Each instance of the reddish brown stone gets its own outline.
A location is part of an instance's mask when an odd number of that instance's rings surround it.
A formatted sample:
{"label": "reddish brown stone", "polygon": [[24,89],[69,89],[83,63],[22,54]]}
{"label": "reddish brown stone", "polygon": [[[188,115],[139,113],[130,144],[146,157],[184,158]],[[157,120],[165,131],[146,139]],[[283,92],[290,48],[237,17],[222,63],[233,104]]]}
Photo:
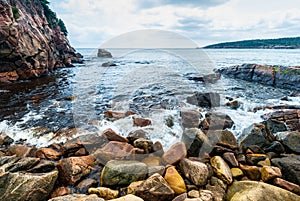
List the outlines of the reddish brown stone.
{"label": "reddish brown stone", "polygon": [[50,148],[41,148],[37,150],[36,153],[36,157],[43,159],[58,160],[59,160],[60,156],[61,158],[61,153],[58,152]]}
{"label": "reddish brown stone", "polygon": [[274,180],[274,184],[278,185],[278,186],[294,193],[298,195],[300,195],[300,186],[291,182],[284,180],[280,178],[275,178]]}
{"label": "reddish brown stone", "polygon": [[281,171],[278,167],[264,166],[263,168],[262,166],[261,172],[261,176],[263,181],[265,181],[265,182],[278,177],[282,177]]}
{"label": "reddish brown stone", "polygon": [[66,195],[70,194],[71,192],[69,188],[62,186],[64,187],[60,187],[54,190],[51,194],[51,198],[53,198]]}
{"label": "reddish brown stone", "polygon": [[134,126],[143,127],[145,127],[151,125],[152,123],[150,119],[140,118],[134,118]]}
{"label": "reddish brown stone", "polygon": [[110,141],[129,142],[127,141],[129,140],[124,137],[118,134],[110,128],[109,128],[105,130],[104,130],[102,134],[104,136]]}
{"label": "reddish brown stone", "polygon": [[35,156],[35,150],[34,148],[22,145],[13,145],[8,148],[8,154],[11,155],[16,155],[18,157],[26,157]]}
{"label": "reddish brown stone", "polygon": [[192,110],[189,110],[185,111],[181,111],[181,122],[183,127],[188,128],[198,128],[200,123],[200,113],[198,111]]}
{"label": "reddish brown stone", "polygon": [[120,112],[108,110],[109,111],[105,111],[104,114],[106,117],[116,119],[121,119],[131,115],[135,115],[136,113],[132,111],[122,112]]}
{"label": "reddish brown stone", "polygon": [[186,147],[184,143],[183,142],[179,142],[175,144],[168,150],[168,151],[163,154],[163,160],[168,164],[169,164],[173,165],[177,163],[182,159],[186,157],[187,153]]}
{"label": "reddish brown stone", "polygon": [[261,177],[261,173],[259,167],[255,166],[251,166],[245,165],[240,164],[240,168],[249,179],[259,181]]}
{"label": "reddish brown stone", "polygon": [[239,164],[234,154],[235,153],[229,152],[227,152],[223,154],[223,157],[226,161],[231,167],[238,167],[239,165]]}
{"label": "reddish brown stone", "polygon": [[58,166],[59,171],[60,175],[59,179],[60,178],[64,184],[68,185],[73,186],[78,182],[85,176],[86,176],[90,173],[93,168],[94,164],[94,157],[91,155],[87,156],[66,158],[59,161]]}

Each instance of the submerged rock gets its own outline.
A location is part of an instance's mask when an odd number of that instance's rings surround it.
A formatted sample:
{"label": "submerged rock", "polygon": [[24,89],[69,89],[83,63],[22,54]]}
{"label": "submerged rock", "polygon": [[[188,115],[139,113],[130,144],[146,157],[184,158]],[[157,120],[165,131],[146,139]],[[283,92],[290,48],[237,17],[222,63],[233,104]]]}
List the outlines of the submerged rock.
{"label": "submerged rock", "polygon": [[193,95],[194,96],[188,97],[187,98],[187,103],[201,107],[208,108],[219,107],[220,105],[220,94],[216,93],[202,93],[198,92]]}
{"label": "submerged rock", "polygon": [[98,49],[97,57],[98,56],[99,57],[108,58],[112,58],[112,54],[108,51],[104,49]]}

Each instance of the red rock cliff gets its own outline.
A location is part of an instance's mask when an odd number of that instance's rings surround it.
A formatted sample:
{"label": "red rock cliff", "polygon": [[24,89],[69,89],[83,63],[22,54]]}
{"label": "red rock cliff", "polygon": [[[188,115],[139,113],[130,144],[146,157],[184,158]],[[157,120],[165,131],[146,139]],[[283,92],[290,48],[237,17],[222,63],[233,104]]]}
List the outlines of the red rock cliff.
{"label": "red rock cliff", "polygon": [[58,67],[71,66],[73,62],[79,62],[81,57],[70,45],[65,35],[56,24],[50,26],[44,13],[44,9],[40,0],[0,0],[0,82],[7,82],[22,79],[28,79],[42,76],[48,74],[48,72]]}

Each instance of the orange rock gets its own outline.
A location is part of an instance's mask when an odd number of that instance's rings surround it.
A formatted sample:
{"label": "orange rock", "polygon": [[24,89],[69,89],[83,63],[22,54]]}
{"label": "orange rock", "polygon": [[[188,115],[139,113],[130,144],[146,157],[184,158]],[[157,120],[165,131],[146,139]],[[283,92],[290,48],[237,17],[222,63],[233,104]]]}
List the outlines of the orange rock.
{"label": "orange rock", "polygon": [[185,183],[183,179],[174,166],[169,166],[166,171],[164,179],[166,180],[169,185],[177,195],[181,194],[186,192],[186,188]]}
{"label": "orange rock", "polygon": [[273,179],[277,177],[282,177],[281,170],[277,167],[267,166],[263,166],[261,170],[261,174],[262,180],[266,182],[267,181]]}
{"label": "orange rock", "polygon": [[118,134],[110,128],[109,128],[105,130],[104,130],[102,134],[104,136],[110,141],[129,142],[127,141],[129,140],[124,137]]}
{"label": "orange rock", "polygon": [[51,198],[53,198],[66,195],[70,194],[71,192],[69,188],[62,186],[64,187],[60,187],[54,190],[51,194]]}
{"label": "orange rock", "polygon": [[50,148],[41,148],[37,150],[36,153],[36,157],[43,159],[58,160],[59,160],[60,156],[61,158],[61,153],[58,152]]}

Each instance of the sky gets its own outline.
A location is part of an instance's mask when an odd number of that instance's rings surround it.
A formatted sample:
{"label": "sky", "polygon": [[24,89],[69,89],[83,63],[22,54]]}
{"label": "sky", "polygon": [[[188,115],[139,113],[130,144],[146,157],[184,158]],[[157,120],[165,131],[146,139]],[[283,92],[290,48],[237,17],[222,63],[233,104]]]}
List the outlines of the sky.
{"label": "sky", "polygon": [[[100,47],[115,38],[120,38],[129,33],[145,33],[146,29],[157,30],[161,30],[165,33],[173,32],[175,37],[181,36],[192,41],[200,47],[216,43],[250,39],[264,39],[269,38],[292,37],[300,36],[300,14],[299,0],[50,0],[50,6],[65,23],[69,33],[68,37],[72,46],[76,48],[93,48]],[[135,36],[131,34],[131,38]]]}

